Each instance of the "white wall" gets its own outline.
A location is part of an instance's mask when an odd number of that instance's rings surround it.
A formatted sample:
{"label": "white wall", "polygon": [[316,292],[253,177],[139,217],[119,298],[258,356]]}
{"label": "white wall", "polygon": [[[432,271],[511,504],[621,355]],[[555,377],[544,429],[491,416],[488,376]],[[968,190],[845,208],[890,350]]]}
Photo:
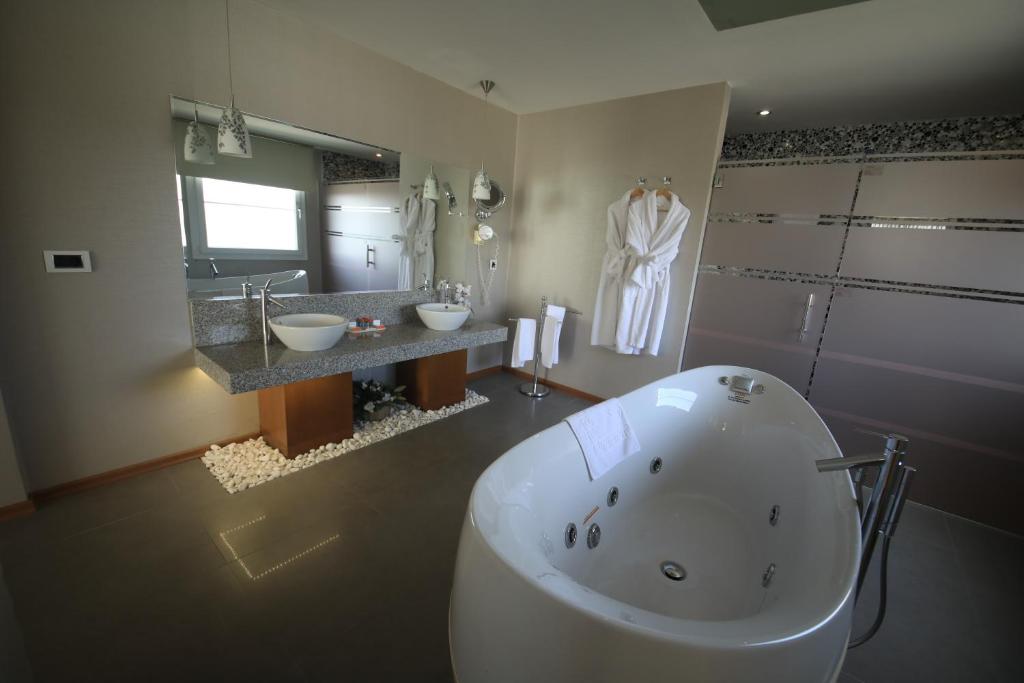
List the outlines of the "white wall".
{"label": "white wall", "polygon": [[[4,223],[0,238],[4,277],[0,305],[5,313],[5,334],[0,335],[0,380],[30,490],[38,489],[249,432],[258,428],[255,395],[230,396],[193,365],[186,304],[175,190],[169,94],[222,103],[229,100],[223,4],[220,0],[108,0],[88,4],[67,0],[6,3],[0,29],[0,90],[17,102],[0,113],[6,167],[19,169],[0,184]],[[512,179],[516,120],[512,114],[490,106],[485,123],[484,102],[315,27],[248,0],[231,0],[236,104],[246,111],[468,168],[479,162],[482,144],[494,177]],[[91,249],[96,271],[90,274],[44,274],[42,249]]]}
{"label": "white wall", "polygon": [[[546,374],[552,380],[602,397],[618,395],[680,369],[680,361],[701,238],[728,107],[729,85],[721,83],[521,116],[517,140],[512,247],[514,264],[508,301],[512,315],[536,317],[541,295],[552,297],[553,302],[578,308],[584,316],[570,316],[563,328],[560,363]],[[651,185],[659,183],[662,175],[672,177],[671,188],[692,212],[677,258],[671,268],[670,307],[658,357],[624,356],[588,344],[605,241],[607,207],[635,185],[637,176],[646,176]]]}

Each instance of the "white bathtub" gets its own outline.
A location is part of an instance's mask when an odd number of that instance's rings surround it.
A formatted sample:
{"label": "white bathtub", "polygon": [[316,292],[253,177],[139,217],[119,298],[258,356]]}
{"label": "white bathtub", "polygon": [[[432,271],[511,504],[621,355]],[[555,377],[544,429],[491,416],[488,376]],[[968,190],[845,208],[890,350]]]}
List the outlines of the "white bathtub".
{"label": "white bathtub", "polygon": [[[819,474],[813,460],[841,456],[833,437],[812,408],[788,386],[769,374],[743,368],[718,366],[689,370],[624,395],[621,400],[643,450],[592,482],[576,439],[564,421],[526,440],[492,463],[474,486],[461,536],[450,608],[450,642],[453,667],[459,683],[527,683],[696,681],[823,682],[837,678],[851,626],[854,585],[860,549],[858,514],[850,478],[845,472]],[[741,394],[720,383],[719,378],[746,374],[764,387],[763,393]],[[687,578],[672,582],[662,571],[665,560],[683,566]],[[588,549],[587,531],[594,522],[601,528],[600,544]],[[577,544],[568,549],[563,537],[570,521],[578,528]],[[608,507],[608,493],[613,486],[619,489],[618,504]],[[762,587],[764,573],[773,563],[776,570],[767,588]],[[652,475],[649,464],[657,456],[664,462],[660,472]],[[775,525],[770,523],[773,506],[779,506]]]}

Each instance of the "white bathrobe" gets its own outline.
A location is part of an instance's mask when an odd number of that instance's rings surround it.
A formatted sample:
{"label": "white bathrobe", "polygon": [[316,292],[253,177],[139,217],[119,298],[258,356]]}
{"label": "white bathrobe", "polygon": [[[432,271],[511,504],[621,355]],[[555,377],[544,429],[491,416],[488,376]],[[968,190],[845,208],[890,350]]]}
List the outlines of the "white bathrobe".
{"label": "white bathrobe", "polygon": [[669,198],[659,197],[655,191],[647,191],[635,204],[638,220],[627,220],[625,240],[629,254],[624,272],[621,300],[615,334],[615,348],[618,353],[658,355],[670,290],[670,266],[678,253],[679,245],[691,213],[673,192]]}
{"label": "white bathrobe", "polygon": [[639,220],[639,214],[635,204],[630,203],[628,191],[622,198],[609,206],[607,214],[606,251],[603,259],[601,272],[597,293],[591,337],[591,345],[615,349],[615,335],[622,295],[622,287],[628,255],[626,240],[626,227],[628,219]]}
{"label": "white bathrobe", "polygon": [[[410,289],[423,283],[424,276],[432,282],[434,275],[434,234],[436,227],[436,203],[432,200],[423,198],[417,193],[408,197],[401,207],[400,220],[404,232],[399,262],[399,289]],[[403,278],[403,273],[408,273],[408,283]]]}
{"label": "white bathrobe", "polygon": [[397,236],[400,240],[400,249],[398,272],[398,282],[397,289],[402,290],[409,290],[423,282],[413,282],[413,256],[415,245],[415,236],[419,223],[422,210],[422,202],[418,193],[408,196],[400,208],[400,221],[401,233]]}

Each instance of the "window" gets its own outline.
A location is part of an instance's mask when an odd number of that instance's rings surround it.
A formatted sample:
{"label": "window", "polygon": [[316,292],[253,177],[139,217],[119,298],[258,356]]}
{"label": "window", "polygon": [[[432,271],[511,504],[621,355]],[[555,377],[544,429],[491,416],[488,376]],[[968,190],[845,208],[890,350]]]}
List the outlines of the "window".
{"label": "window", "polygon": [[179,186],[183,235],[187,230],[193,258],[211,258],[267,260],[305,259],[307,255],[304,213],[305,193],[297,190],[216,179],[185,176]]}

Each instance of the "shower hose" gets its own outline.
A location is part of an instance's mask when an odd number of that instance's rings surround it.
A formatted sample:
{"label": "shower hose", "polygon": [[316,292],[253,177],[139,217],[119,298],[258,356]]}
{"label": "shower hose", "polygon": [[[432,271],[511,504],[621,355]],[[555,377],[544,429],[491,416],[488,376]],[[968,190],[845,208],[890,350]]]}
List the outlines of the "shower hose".
{"label": "shower hose", "polygon": [[879,570],[879,600],[878,609],[875,620],[867,631],[859,637],[852,639],[848,645],[848,649],[856,648],[869,640],[877,633],[885,617],[887,598],[887,588],[888,556],[891,537],[883,534]]}

